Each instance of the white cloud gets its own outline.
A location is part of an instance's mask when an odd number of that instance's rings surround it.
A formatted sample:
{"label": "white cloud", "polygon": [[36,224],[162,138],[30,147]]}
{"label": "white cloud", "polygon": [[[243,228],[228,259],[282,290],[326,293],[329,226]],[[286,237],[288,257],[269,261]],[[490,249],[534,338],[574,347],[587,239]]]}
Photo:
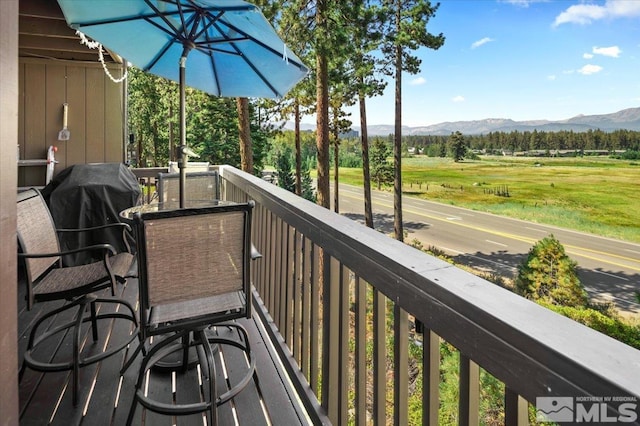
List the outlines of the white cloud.
{"label": "white cloud", "polygon": [[586,4],[582,4],[572,5],[556,17],[553,26],[558,26],[565,23],[573,23],[585,25],[591,23],[596,20],[607,18],[613,19],[618,18],[640,16],[640,2],[636,0],[607,0],[604,5]]}
{"label": "white cloud", "polygon": [[528,7],[528,6],[533,3],[546,2],[549,0],[501,0],[502,2],[511,4],[522,7]]}
{"label": "white cloud", "polygon": [[618,46],[604,47],[598,47],[594,46],[593,49],[593,53],[605,56],[613,57],[616,58],[620,56],[621,50]]}
{"label": "white cloud", "polygon": [[423,77],[418,77],[412,80],[411,80],[409,84],[412,85],[422,85],[426,83],[426,79]]}
{"label": "white cloud", "polygon": [[640,3],[636,0],[608,0],[605,5],[605,6],[610,12],[612,16],[617,17],[629,17],[640,16]]}
{"label": "white cloud", "polygon": [[551,81],[555,81],[557,77],[556,75],[550,75],[546,77],[548,78],[547,79]]}
{"label": "white cloud", "polygon": [[583,56],[584,59],[591,59],[595,56],[593,54],[589,53],[584,53]]}
{"label": "white cloud", "polygon": [[584,75],[589,75],[594,74],[599,72],[603,69],[602,67],[597,65],[588,64],[576,71]]}
{"label": "white cloud", "polygon": [[459,95],[452,98],[453,103],[454,102],[457,103],[464,102],[465,100],[465,98],[463,96]]}
{"label": "white cloud", "polygon": [[472,42],[471,49],[474,49],[483,45],[490,42],[495,41],[495,40],[488,37],[485,37],[473,43]]}

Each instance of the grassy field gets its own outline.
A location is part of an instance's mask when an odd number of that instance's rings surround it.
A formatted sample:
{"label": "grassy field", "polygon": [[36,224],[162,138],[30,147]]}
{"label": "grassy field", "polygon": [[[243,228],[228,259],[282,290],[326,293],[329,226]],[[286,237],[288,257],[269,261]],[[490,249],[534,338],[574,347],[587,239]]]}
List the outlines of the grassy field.
{"label": "grassy field", "polygon": [[[599,157],[569,158],[543,158],[483,157],[478,160],[467,160],[456,163],[450,159],[417,156],[403,159],[403,192],[407,195],[505,216],[577,230],[599,235],[640,243],[640,163]],[[362,186],[362,169],[352,169],[340,168],[340,182]],[[391,191],[392,186],[383,189]]]}

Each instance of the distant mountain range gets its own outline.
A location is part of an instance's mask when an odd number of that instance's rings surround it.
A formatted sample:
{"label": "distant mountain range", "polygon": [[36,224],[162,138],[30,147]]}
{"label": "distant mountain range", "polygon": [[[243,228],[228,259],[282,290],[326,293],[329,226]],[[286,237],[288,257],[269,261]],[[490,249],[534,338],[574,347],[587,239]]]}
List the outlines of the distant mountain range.
{"label": "distant mountain range", "polygon": [[[454,132],[459,131],[464,134],[485,134],[491,132],[533,131],[534,129],[540,131],[567,131],[582,132],[599,129],[606,132],[622,129],[640,131],[640,107],[625,109],[611,114],[593,115],[579,115],[569,119],[556,121],[542,120],[516,121],[510,119],[492,118],[480,120],[466,121],[445,122],[432,125],[415,127],[403,126],[402,135],[436,135],[447,136]],[[385,136],[393,133],[394,125],[370,125],[368,129],[369,136],[381,135]],[[315,126],[306,124],[302,126],[302,130],[314,130]],[[354,126],[354,130],[359,131],[359,127]],[[292,128],[288,122],[286,128]]]}

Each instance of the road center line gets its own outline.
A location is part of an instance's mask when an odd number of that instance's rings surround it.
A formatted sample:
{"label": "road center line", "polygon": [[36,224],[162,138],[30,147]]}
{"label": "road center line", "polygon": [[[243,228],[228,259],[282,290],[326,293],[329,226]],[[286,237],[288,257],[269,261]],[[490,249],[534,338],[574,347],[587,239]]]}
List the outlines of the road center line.
{"label": "road center line", "polygon": [[[567,253],[588,259],[620,267],[628,268],[640,272],[640,268],[632,265],[624,264],[602,258],[597,256],[606,256],[618,259],[622,261],[629,261],[635,263],[637,259],[585,248],[564,244]],[[489,228],[467,224],[462,221],[449,220],[424,213],[424,212],[403,208],[403,213],[408,213],[424,217],[456,224],[456,225],[509,239],[524,242],[531,245],[535,244],[539,240],[536,238],[532,238],[494,230]],[[377,204],[388,208],[393,209],[393,205],[389,205],[379,201]],[[348,197],[357,198],[350,195],[344,195]],[[592,255],[586,254],[587,253],[592,253]]]}
{"label": "road center line", "polygon": [[545,234],[549,232],[548,231],[541,229],[529,227],[525,227],[525,229],[531,230],[536,232],[545,233]]}

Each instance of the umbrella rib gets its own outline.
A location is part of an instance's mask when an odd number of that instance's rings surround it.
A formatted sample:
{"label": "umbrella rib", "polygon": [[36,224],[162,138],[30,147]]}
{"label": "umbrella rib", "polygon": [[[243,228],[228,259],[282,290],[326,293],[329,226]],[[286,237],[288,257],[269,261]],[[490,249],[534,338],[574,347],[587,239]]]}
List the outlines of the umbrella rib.
{"label": "umbrella rib", "polygon": [[[152,4],[150,0],[145,0],[145,3],[154,11],[155,15],[161,18],[165,24],[171,28],[176,35],[180,30],[176,27],[173,24],[167,17],[169,15],[173,15],[177,12],[167,13],[161,12],[156,6]],[[171,34],[167,29],[156,23],[150,19],[153,15],[151,16],[145,16],[144,19],[148,22],[154,25],[158,28],[171,35]]]}
{"label": "umbrella rib", "polygon": [[193,17],[188,23],[183,10],[183,4],[180,2],[176,2],[182,25],[183,40],[182,38],[183,45],[186,45],[185,42],[189,41],[193,42],[195,40],[195,36],[196,30],[202,19],[202,14],[200,10],[194,7]]}
{"label": "umbrella rib", "polygon": [[210,54],[211,67],[214,75],[214,79],[218,95],[219,97],[221,94],[221,90],[217,67],[214,58],[214,56]]}
{"label": "umbrella rib", "polygon": [[207,22],[203,27],[193,39],[194,40],[199,38],[204,34],[206,34],[206,31],[213,26],[214,26],[215,23],[221,19],[225,12],[226,11],[221,11],[217,14],[215,16],[209,11],[204,11],[203,15],[205,15],[209,18]]}
{"label": "umbrella rib", "polygon": [[165,16],[177,14],[176,12],[168,13],[163,13],[154,5],[149,0],[145,0],[145,2],[163,21],[170,29],[166,28],[152,20],[146,17],[144,19],[149,23],[164,32],[171,37],[169,41],[154,58],[151,62],[145,69],[146,71],[154,67],[171,46],[174,43],[180,42],[184,46],[186,41],[187,41],[185,29],[190,25],[192,25],[192,29],[197,27],[197,14],[190,20],[185,18],[182,7],[180,3],[176,3],[178,7],[178,12],[183,29],[179,29]]}
{"label": "umbrella rib", "polygon": [[[229,44],[237,53],[249,66],[259,77],[270,90],[278,97],[284,97],[265,77],[255,66],[237,47],[235,42],[231,41]],[[247,40],[252,39],[247,34],[241,31],[238,31],[241,34],[245,36]],[[221,34],[222,32],[217,23],[212,23]],[[225,25],[237,31],[234,27],[225,22]],[[210,55],[212,59],[213,62],[213,55]],[[258,43],[259,45],[263,45],[263,43]],[[214,67],[214,73],[215,71],[215,65]]]}
{"label": "umbrella rib", "polygon": [[[282,53],[272,48],[266,44],[255,38],[251,37],[248,33],[225,21],[224,24],[225,25],[247,38],[247,40],[250,40],[265,49],[278,56],[282,55]],[[306,66],[293,60],[289,59],[289,62],[294,64],[297,67],[302,70],[307,70]],[[286,49],[286,43],[282,42]],[[217,29],[222,32],[219,28]]]}

